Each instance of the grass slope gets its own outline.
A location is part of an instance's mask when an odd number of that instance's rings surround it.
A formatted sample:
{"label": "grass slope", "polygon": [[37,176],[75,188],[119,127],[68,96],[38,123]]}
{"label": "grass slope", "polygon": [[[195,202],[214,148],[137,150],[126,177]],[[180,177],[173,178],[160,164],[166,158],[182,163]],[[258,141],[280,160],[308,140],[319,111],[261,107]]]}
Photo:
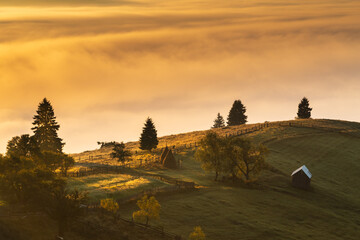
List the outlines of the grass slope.
{"label": "grass slope", "polygon": [[168,186],[169,185],[159,180],[147,177],[133,176],[126,174],[100,174],[96,175],[92,175],[83,177],[75,178],[68,178],[68,187],[71,189],[75,189],[88,192],[88,196],[91,203],[99,203],[101,199],[110,198],[118,199],[122,199],[130,197],[141,192],[146,189],[157,188]]}
{"label": "grass slope", "polygon": [[[161,225],[170,231],[187,236],[194,226],[200,225],[210,239],[360,239],[360,189],[358,184],[360,180],[360,147],[359,128],[360,124],[326,120],[311,120],[315,126],[311,128],[284,126],[274,126],[247,135],[256,141],[265,143],[271,151],[266,161],[272,166],[271,170],[264,171],[259,178],[257,187],[251,188],[246,188],[229,184],[212,182],[213,174],[203,172],[193,157],[193,151],[186,152],[180,156],[183,160],[183,170],[155,170],[155,172],[187,180],[192,180],[202,186],[199,191],[166,196],[160,195],[159,199],[162,206],[161,219],[157,224]],[[313,175],[311,191],[305,191],[293,188],[290,184],[290,173],[304,163],[308,166]],[[122,212],[129,217],[136,208],[135,203],[122,207]]]}

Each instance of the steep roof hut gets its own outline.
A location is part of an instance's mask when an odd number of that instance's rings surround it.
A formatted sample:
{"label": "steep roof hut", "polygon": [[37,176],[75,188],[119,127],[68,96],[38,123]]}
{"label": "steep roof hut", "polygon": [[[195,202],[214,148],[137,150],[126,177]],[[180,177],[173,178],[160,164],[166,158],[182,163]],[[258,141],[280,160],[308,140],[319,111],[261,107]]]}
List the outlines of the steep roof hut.
{"label": "steep roof hut", "polygon": [[291,175],[292,177],[292,185],[295,187],[305,189],[309,189],[312,176],[312,175],[308,169],[304,164],[303,166],[302,166],[294,171]]}
{"label": "steep roof hut", "polygon": [[160,162],[163,164],[165,158],[169,151],[169,148],[166,146],[163,151],[160,157]]}
{"label": "steep roof hut", "polygon": [[177,163],[175,159],[174,155],[173,155],[171,150],[168,150],[168,152],[162,164],[163,164],[163,166],[167,168],[176,169],[177,167]]}

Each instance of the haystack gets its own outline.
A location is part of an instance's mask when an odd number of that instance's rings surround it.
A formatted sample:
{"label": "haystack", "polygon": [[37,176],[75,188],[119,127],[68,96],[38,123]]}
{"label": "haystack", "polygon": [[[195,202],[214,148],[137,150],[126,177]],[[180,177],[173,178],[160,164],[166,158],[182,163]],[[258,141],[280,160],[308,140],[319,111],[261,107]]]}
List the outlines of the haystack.
{"label": "haystack", "polygon": [[171,150],[168,150],[168,152],[162,164],[163,164],[163,166],[167,168],[176,169],[177,167],[177,163],[175,159],[174,155],[173,155]]}
{"label": "haystack", "polygon": [[168,154],[169,150],[170,149],[166,146],[162,153],[160,157],[160,162],[163,164],[164,161],[167,154]]}

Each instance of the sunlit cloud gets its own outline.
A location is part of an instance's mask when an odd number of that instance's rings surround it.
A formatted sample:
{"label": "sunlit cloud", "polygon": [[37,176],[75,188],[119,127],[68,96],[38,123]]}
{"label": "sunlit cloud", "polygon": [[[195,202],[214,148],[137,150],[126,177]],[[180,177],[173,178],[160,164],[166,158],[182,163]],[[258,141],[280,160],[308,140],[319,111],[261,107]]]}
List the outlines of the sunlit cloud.
{"label": "sunlit cloud", "polygon": [[241,99],[247,107],[250,123],[294,118],[299,99],[306,95],[314,106],[313,117],[334,118],[360,121],[360,113],[353,110],[355,105],[359,105],[360,78],[360,28],[359,3],[355,1],[306,1],[293,3],[278,0],[267,4],[257,1],[246,3],[220,3],[216,1],[181,1],[168,2],[150,1],[144,2],[108,1],[99,5],[99,1],[78,1],[79,6],[74,7],[65,2],[52,5],[37,0],[38,5],[1,7],[0,19],[0,152],[4,151],[7,140],[14,135],[30,132],[32,117],[41,98],[47,97],[52,101],[61,126],[60,136],[67,142],[65,150],[73,152],[95,148],[97,140],[115,140],[122,141],[137,140],[143,123],[147,116],[153,117],[161,135],[208,128],[219,111],[226,117],[233,100]]}

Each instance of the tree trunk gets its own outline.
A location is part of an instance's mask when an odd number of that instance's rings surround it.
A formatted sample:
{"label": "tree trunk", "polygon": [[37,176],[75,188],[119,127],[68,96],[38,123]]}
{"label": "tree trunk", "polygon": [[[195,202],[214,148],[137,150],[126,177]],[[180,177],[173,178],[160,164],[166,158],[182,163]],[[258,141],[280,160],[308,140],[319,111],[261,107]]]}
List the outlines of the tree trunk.
{"label": "tree trunk", "polygon": [[218,176],[218,172],[216,171],[215,179],[213,180],[217,181]]}
{"label": "tree trunk", "polygon": [[248,171],[245,175],[246,180],[249,180],[249,174]]}

